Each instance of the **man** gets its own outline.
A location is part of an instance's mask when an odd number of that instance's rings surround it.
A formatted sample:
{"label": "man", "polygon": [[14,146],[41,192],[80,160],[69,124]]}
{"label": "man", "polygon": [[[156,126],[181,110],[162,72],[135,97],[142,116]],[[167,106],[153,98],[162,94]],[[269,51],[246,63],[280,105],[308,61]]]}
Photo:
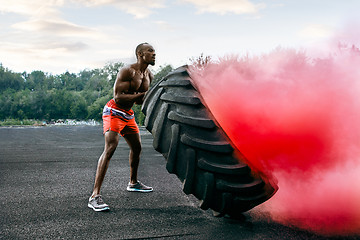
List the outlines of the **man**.
{"label": "man", "polygon": [[105,145],[104,150],[98,161],[93,192],[89,199],[88,206],[96,211],[102,211],[109,210],[109,206],[104,202],[100,194],[100,189],[104,179],[110,160],[116,149],[119,139],[119,134],[125,139],[130,148],[129,160],[130,166],[130,181],[127,187],[127,191],[150,192],[154,189],[143,184],[137,180],[137,174],[139,163],[141,148],[141,143],[139,130],[134,118],[134,111],[131,109],[134,104],[142,104],[145,95],[148,90],[153,77],[147,65],[155,65],[155,50],[149,43],[141,43],[136,48],[137,62],[121,69],[114,84],[114,98],[109,101],[105,106],[103,112],[103,128],[105,140]]}

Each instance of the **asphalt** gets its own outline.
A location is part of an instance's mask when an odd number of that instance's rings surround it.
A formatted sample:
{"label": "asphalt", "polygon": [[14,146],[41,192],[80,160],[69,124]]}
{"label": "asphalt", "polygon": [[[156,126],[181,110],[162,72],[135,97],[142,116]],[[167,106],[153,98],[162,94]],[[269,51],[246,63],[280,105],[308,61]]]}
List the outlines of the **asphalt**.
{"label": "asphalt", "polygon": [[[165,159],[152,148],[152,135],[142,128],[141,130],[143,149],[138,179],[154,188],[153,193],[135,193],[126,191],[129,175],[128,148],[125,142],[121,140],[112,160],[102,188],[102,195],[111,208],[109,212],[95,212],[87,207],[87,201],[92,189],[97,161],[103,149],[103,138],[100,126],[47,126],[45,127],[0,127],[0,239],[213,239],[340,239],[320,236],[306,231],[281,225],[271,220],[267,214],[256,208],[244,213],[244,219],[217,218],[212,216],[211,210],[204,211],[199,208],[197,199],[182,192],[181,183],[176,176],[168,173],[165,168]],[[340,238],[343,239],[360,239],[359,235]]]}

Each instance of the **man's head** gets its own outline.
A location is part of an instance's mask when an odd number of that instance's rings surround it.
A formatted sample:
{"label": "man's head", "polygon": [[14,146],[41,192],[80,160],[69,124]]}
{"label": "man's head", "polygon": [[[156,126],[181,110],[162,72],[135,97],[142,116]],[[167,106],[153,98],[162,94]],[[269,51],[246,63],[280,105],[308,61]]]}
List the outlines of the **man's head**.
{"label": "man's head", "polygon": [[155,65],[155,58],[156,54],[155,53],[155,49],[149,44],[145,42],[146,43],[142,43],[137,46],[135,51],[138,62],[139,60],[145,63],[152,65],[152,66]]}

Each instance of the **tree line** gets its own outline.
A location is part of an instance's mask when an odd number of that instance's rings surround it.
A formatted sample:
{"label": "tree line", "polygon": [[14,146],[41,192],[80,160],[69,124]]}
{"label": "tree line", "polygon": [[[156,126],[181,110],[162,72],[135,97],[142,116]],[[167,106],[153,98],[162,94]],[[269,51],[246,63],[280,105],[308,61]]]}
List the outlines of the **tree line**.
{"label": "tree line", "polygon": [[[47,121],[62,119],[68,119],[85,120],[92,119],[100,121],[102,116],[102,110],[104,106],[113,96],[113,87],[118,71],[124,64],[120,62],[106,64],[104,67],[96,69],[85,69],[76,74],[67,72],[57,75],[46,73],[42,71],[33,71],[30,73],[25,72],[21,73],[14,72],[4,67],[0,63],[0,120],[11,119],[33,119]],[[166,74],[173,70],[171,65],[162,66],[154,75],[154,79],[152,85],[163,78]],[[142,125],[144,120],[144,116],[141,112],[141,106],[135,104],[133,108],[138,124]]]}

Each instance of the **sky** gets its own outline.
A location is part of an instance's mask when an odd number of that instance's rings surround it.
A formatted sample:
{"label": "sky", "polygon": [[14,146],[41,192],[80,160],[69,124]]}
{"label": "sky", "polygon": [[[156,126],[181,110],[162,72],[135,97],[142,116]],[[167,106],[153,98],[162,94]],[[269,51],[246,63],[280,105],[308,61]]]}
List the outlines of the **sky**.
{"label": "sky", "polygon": [[197,57],[201,54],[215,58],[231,55],[261,54],[269,52],[277,47],[305,49],[310,45],[331,37],[353,22],[358,22],[359,0],[0,0],[0,63],[5,67],[16,72],[40,70],[52,74],[59,74],[67,71],[77,73],[85,69],[102,68],[106,63],[117,62],[128,64],[135,62],[134,50],[139,43],[148,42],[156,48],[157,60],[156,65],[151,69],[155,70],[170,63],[175,68],[191,62],[189,59]]}

